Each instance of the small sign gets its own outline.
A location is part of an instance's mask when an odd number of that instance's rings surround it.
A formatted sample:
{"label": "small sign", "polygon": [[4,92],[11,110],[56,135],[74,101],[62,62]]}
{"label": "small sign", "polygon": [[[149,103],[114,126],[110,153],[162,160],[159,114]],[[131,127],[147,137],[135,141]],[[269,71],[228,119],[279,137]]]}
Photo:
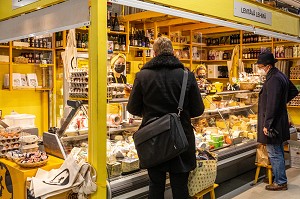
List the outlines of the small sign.
{"label": "small sign", "polygon": [[40,0],[12,0],[12,9],[16,9],[27,5],[38,1]]}
{"label": "small sign", "polygon": [[251,20],[262,23],[270,25],[272,25],[272,13],[262,9],[257,6],[257,7],[252,6],[238,1],[234,1],[234,16],[235,16]]}

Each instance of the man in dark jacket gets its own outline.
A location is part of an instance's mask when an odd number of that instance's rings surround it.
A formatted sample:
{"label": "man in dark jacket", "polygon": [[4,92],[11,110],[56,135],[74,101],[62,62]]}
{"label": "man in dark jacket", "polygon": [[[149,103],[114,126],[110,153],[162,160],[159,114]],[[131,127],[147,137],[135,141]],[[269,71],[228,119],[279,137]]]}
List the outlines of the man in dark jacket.
{"label": "man in dark jacket", "polygon": [[259,94],[258,115],[258,143],[266,144],[268,153],[272,167],[274,177],[274,183],[265,187],[268,190],[287,190],[287,179],[285,169],[283,143],[290,138],[288,115],[286,105],[292,99],[298,94],[298,91],[291,81],[281,72],[274,65],[277,61],[271,52],[264,52],[259,55],[257,63],[261,74],[266,74],[266,79],[263,85],[263,87]]}
{"label": "man in dark jacket", "polygon": [[[150,119],[156,117],[160,117],[168,113],[178,113],[177,109],[182,85],[184,65],[173,55],[173,49],[171,41],[167,38],[159,37],[154,43],[153,48],[155,56],[152,60],[145,64],[139,73],[137,73],[127,106],[127,109],[131,114],[143,117],[141,128]],[[195,148],[195,138],[190,118],[200,116],[204,110],[204,105],[193,73],[188,72],[188,79],[186,91],[181,119],[182,123],[189,145],[188,150],[171,160],[154,167],[148,169],[148,174],[150,179],[149,190],[149,199],[163,199],[165,190],[166,172],[169,172],[171,186],[174,199],[184,199],[188,198],[188,190],[187,185],[189,172],[196,167]]]}

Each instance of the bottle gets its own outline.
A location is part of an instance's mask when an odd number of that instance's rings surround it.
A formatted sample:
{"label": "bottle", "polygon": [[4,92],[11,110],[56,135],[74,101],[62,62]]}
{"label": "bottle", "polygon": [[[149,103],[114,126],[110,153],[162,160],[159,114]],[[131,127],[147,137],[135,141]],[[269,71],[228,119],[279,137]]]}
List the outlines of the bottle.
{"label": "bottle", "polygon": [[88,33],[86,33],[86,37],[84,38],[86,38],[85,43],[85,47],[88,48],[88,42],[89,44],[88,40],[89,42],[89,37]]}
{"label": "bottle", "polygon": [[144,47],[146,46],[146,41],[145,38],[146,40],[145,36],[145,32],[143,29],[141,32],[141,46]]}
{"label": "bottle", "polygon": [[137,31],[138,30],[134,29],[134,45],[132,46],[138,46],[138,38]]}
{"label": "bottle", "polygon": [[142,47],[142,35],[141,31],[138,31],[138,46],[141,47]]}
{"label": "bottle", "polygon": [[115,15],[113,26],[114,27],[113,30],[115,31],[119,31],[120,30],[118,18],[117,13],[116,12]]}
{"label": "bottle", "polygon": [[82,48],[86,48],[86,44],[85,46],[86,42],[86,36],[83,32],[82,34],[81,47]]}
{"label": "bottle", "polygon": [[122,38],[121,45],[121,49],[122,51],[126,51],[126,36],[123,36]]}
{"label": "bottle", "polygon": [[107,11],[107,27],[108,31],[110,31],[112,27],[111,20],[111,12],[109,11]]}
{"label": "bottle", "polygon": [[114,51],[119,51],[120,50],[118,41],[118,37],[115,37],[114,40]]}
{"label": "bottle", "polygon": [[124,32],[125,32],[125,27],[124,22],[121,21],[119,24],[119,31]]}
{"label": "bottle", "polygon": [[77,36],[77,40],[76,38],[77,42],[77,48],[82,48],[82,38],[80,33],[78,31]]}

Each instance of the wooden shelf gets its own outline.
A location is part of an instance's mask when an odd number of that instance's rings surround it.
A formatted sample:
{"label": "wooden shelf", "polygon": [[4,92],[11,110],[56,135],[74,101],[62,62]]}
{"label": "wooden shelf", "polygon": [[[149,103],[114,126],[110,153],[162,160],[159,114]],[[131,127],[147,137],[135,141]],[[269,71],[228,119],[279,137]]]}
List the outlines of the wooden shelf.
{"label": "wooden shelf", "polygon": [[296,81],[300,81],[300,79],[291,79],[289,80]]}
{"label": "wooden shelf", "polygon": [[73,100],[80,100],[85,101],[83,100],[87,101],[89,99],[87,98],[71,98],[71,97],[68,99]]}
{"label": "wooden shelf", "polygon": [[192,43],[192,46],[198,46],[203,47],[207,47],[206,43]]}
{"label": "wooden shelf", "polygon": [[272,42],[259,42],[257,43],[242,43],[242,46],[255,46],[268,45],[272,45]]}
{"label": "wooden shelf", "polygon": [[129,34],[126,32],[112,31],[107,31],[108,34],[115,34],[119,35],[117,34],[121,35],[125,35]]}
{"label": "wooden shelf", "polygon": [[289,58],[275,58],[278,60],[285,60],[296,59],[300,59],[300,57],[291,57]]}
{"label": "wooden shelf", "polygon": [[65,48],[63,47],[56,47],[55,50],[65,50]]}
{"label": "wooden shelf", "polygon": [[143,47],[133,46],[129,46],[129,48],[133,49],[146,50],[150,50],[153,48]]}
{"label": "wooden shelf", "polygon": [[43,51],[51,51],[54,49],[50,48],[52,49],[48,48],[40,48],[26,47],[18,46],[14,46],[11,48],[18,50],[28,50]]}
{"label": "wooden shelf", "polygon": [[190,59],[178,59],[181,61],[190,61]]}
{"label": "wooden shelf", "polygon": [[172,42],[172,45],[175,46],[190,46],[190,44],[186,43],[184,43]]}
{"label": "wooden shelf", "polygon": [[295,42],[287,41],[275,41],[272,43],[277,44],[287,44],[288,43],[295,44]]}
{"label": "wooden shelf", "polygon": [[206,79],[213,80],[228,80],[230,78],[208,78]]}
{"label": "wooden shelf", "polygon": [[289,108],[300,108],[300,106],[286,106]]}
{"label": "wooden shelf", "polygon": [[77,51],[80,52],[88,52],[88,49],[84,48],[77,48]]}
{"label": "wooden shelf", "polygon": [[240,45],[238,44],[229,44],[225,45],[218,45],[206,46],[206,48],[229,48],[229,47],[233,48],[237,45]]}
{"label": "wooden shelf", "polygon": [[231,60],[201,60],[204,62],[226,62]]}
{"label": "wooden shelf", "polygon": [[9,46],[0,45],[0,48],[9,48]]}
{"label": "wooden shelf", "polygon": [[9,65],[9,62],[0,62],[0,65]]}
{"label": "wooden shelf", "polygon": [[242,59],[242,61],[257,61],[257,59]]}
{"label": "wooden shelf", "polygon": [[114,51],[112,52],[116,54],[120,53],[124,54],[128,54],[128,52],[126,51]]}
{"label": "wooden shelf", "polygon": [[41,88],[27,87],[13,87],[13,90],[17,90],[28,91],[49,91],[53,89],[47,88]]}
{"label": "wooden shelf", "polygon": [[45,64],[31,63],[24,64],[22,63],[13,63],[13,65],[17,66],[17,65],[21,66],[19,65],[32,66],[38,66],[43,67],[54,66],[54,64]]}

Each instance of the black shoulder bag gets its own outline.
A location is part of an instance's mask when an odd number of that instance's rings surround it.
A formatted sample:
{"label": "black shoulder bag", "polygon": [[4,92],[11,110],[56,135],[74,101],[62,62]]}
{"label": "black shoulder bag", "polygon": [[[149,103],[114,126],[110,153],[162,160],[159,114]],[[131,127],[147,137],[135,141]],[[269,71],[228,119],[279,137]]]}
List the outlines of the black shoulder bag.
{"label": "black shoulder bag", "polygon": [[161,117],[154,120],[150,123],[146,125],[134,133],[134,141],[135,145],[138,155],[140,163],[140,168],[145,169],[156,166],[173,158],[177,156],[188,149],[188,142],[180,120],[180,114],[183,109],[183,105],[187,83],[188,76],[188,72],[184,70],[183,80],[179,102],[178,109],[178,113],[169,113]]}

